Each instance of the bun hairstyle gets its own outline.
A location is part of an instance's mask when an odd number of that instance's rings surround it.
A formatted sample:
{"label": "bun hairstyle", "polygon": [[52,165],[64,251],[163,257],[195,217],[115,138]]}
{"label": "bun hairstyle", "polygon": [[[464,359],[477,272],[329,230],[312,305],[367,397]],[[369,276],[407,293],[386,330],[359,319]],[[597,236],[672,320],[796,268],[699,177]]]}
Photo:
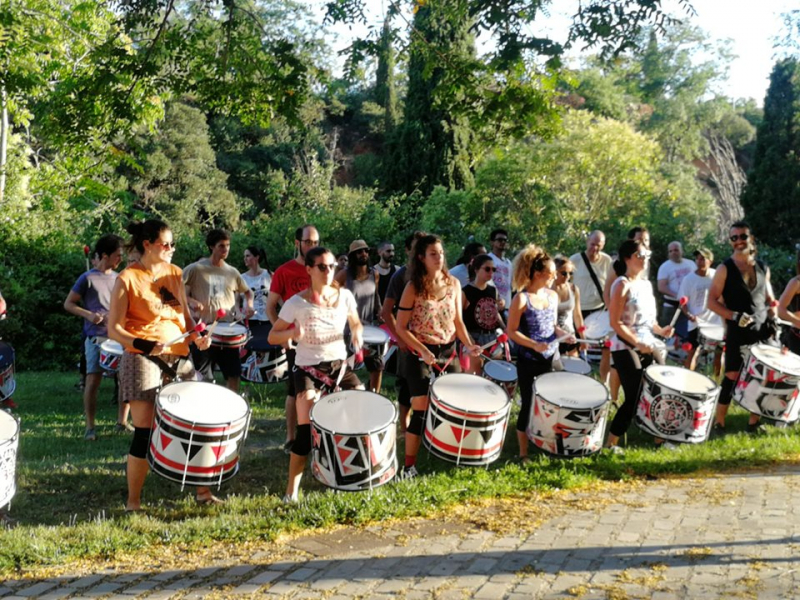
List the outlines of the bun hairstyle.
{"label": "bun hairstyle", "polygon": [[618,252],[618,257],[613,264],[614,271],[618,277],[625,275],[627,269],[625,260],[630,258],[637,253],[642,245],[641,242],[635,241],[631,239],[626,239],[620,246]]}
{"label": "bun hairstyle", "polygon": [[515,256],[513,263],[512,287],[517,290],[524,290],[532,279],[535,273],[543,270],[552,259],[544,249],[534,244],[529,244]]}
{"label": "bun hairstyle", "polygon": [[570,259],[564,255],[558,254],[553,258],[557,271],[566,266],[572,266],[574,269],[574,265]]}
{"label": "bun hairstyle", "polygon": [[98,259],[102,260],[104,254],[109,256],[118,250],[123,243],[123,239],[119,236],[114,234],[106,234],[97,240],[95,245],[94,254]]}
{"label": "bun hairstyle", "polygon": [[469,280],[472,281],[475,279],[477,271],[478,271],[488,262],[492,262],[493,258],[487,254],[482,254],[474,257],[468,267]]}
{"label": "bun hairstyle", "polygon": [[126,245],[126,250],[137,249],[142,256],[145,252],[143,242],[147,241],[151,243],[155,242],[163,231],[171,229],[166,223],[157,219],[151,219],[141,222],[132,222],[127,225],[126,230],[132,237]]}

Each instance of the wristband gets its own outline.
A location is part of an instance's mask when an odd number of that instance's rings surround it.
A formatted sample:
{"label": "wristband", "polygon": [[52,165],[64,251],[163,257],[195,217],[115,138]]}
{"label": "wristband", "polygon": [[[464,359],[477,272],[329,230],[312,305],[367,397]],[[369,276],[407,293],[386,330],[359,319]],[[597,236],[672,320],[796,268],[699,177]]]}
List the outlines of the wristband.
{"label": "wristband", "polygon": [[134,348],[146,355],[149,355],[154,349],[157,343],[158,342],[143,339],[141,338],[135,338],[132,344]]}

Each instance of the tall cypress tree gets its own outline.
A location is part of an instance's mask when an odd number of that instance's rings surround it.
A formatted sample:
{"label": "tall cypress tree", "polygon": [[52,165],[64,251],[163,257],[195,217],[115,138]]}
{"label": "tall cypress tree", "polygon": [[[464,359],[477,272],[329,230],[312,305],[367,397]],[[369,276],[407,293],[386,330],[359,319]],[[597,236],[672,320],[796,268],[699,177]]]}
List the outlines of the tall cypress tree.
{"label": "tall cypress tree", "polygon": [[394,72],[395,68],[395,54],[393,46],[393,36],[388,17],[385,21],[380,41],[380,49],[376,74],[375,95],[375,101],[385,110],[385,130],[387,134],[393,130],[398,121],[397,106],[397,95]]}
{"label": "tall cypress tree", "polygon": [[764,118],[758,129],[755,154],[752,167],[742,199],[746,217],[759,237],[771,245],[784,246],[800,240],[800,221],[796,218],[800,207],[800,64],[796,58],[787,58],[778,62],[773,69],[764,105]]}
{"label": "tall cypress tree", "polygon": [[443,103],[437,102],[437,92],[440,86],[449,84],[446,69],[467,63],[474,54],[473,40],[469,30],[469,18],[461,0],[449,0],[441,7],[436,3],[420,3],[414,16],[408,74],[408,88],[403,121],[390,137],[386,163],[385,178],[388,190],[409,193],[419,190],[426,197],[436,185],[441,185],[449,189],[462,189],[474,183],[471,167],[473,136],[467,117],[452,113]]}

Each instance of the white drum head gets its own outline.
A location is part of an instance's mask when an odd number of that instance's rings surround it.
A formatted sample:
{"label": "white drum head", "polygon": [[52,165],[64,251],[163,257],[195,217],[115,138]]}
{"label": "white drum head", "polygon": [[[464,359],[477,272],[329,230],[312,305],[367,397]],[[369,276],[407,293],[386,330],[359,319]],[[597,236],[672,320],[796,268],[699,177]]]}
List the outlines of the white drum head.
{"label": "white drum head", "polygon": [[601,339],[611,334],[613,329],[610,327],[609,311],[594,312],[586,318],[584,324],[586,328],[582,336],[588,339]]}
{"label": "white drum head", "polygon": [[101,350],[109,354],[121,356],[124,352],[123,346],[118,342],[114,340],[108,339],[100,345]]}
{"label": "white drum head", "polygon": [[312,408],[310,416],[312,421],[321,428],[337,434],[352,435],[364,435],[384,428],[396,420],[397,410],[392,402],[386,398],[373,392],[354,390],[349,390],[329,394],[320,399]]}
{"label": "white drum head", "polygon": [[470,374],[446,374],[436,379],[431,387],[431,393],[441,402],[456,409],[474,413],[486,413],[491,414],[499,411],[505,407],[510,401],[505,391],[498,385],[479,376]]}
{"label": "white drum head", "polygon": [[705,338],[713,341],[722,342],[724,338],[724,326],[716,324],[698,324],[699,331]]}
{"label": "white drum head", "polygon": [[786,354],[782,353],[781,349],[761,344],[751,346],[750,351],[753,356],[761,362],[773,369],[787,375],[800,376],[800,356],[790,352]]}
{"label": "white drum head", "polygon": [[158,393],[158,404],[171,415],[181,420],[204,425],[216,425],[238,421],[247,416],[249,408],[247,402],[239,395],[223,386],[205,382],[187,381],[173,383],[166,386]]}
{"label": "white drum head", "polygon": [[589,375],[591,372],[591,365],[587,362],[579,358],[575,357],[562,356],[561,361],[565,372],[574,373],[582,375]]}
{"label": "white drum head", "polygon": [[245,336],[248,331],[244,325],[235,323],[217,323],[212,333],[222,336],[228,337]]}
{"label": "white drum head", "polygon": [[19,432],[19,424],[17,420],[8,413],[0,409],[0,444],[14,438]]}
{"label": "white drum head", "polygon": [[699,394],[706,394],[714,390],[717,386],[714,381],[702,374],[681,367],[660,365],[651,365],[645,371],[646,375],[656,383],[662,386],[679,392]]}
{"label": "white drum head", "polygon": [[376,345],[383,345],[389,341],[389,335],[382,329],[378,327],[367,325],[363,325],[363,341],[365,344]]}
{"label": "white drum head", "polygon": [[504,383],[515,382],[518,378],[517,367],[510,362],[498,360],[493,360],[491,361],[487,361],[483,369],[485,374],[492,379]]}
{"label": "white drum head", "polygon": [[584,375],[562,371],[558,372],[545,373],[534,380],[534,391],[536,395],[551,403],[563,408],[576,409],[588,409],[602,407],[608,401],[608,392],[604,385],[592,378]]}

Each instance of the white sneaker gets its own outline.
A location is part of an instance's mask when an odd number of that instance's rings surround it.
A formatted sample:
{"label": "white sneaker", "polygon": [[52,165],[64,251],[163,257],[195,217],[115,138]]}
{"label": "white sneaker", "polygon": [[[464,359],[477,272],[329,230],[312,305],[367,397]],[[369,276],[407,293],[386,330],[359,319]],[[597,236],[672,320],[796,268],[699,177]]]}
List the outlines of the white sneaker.
{"label": "white sneaker", "polygon": [[400,478],[404,480],[416,478],[419,474],[415,466],[410,466],[412,467],[403,468]]}
{"label": "white sneaker", "polygon": [[283,504],[294,504],[298,502],[298,499],[288,494],[287,494],[283,496],[282,501]]}
{"label": "white sneaker", "polygon": [[606,451],[614,455],[619,455],[621,456],[625,454],[625,450],[622,448],[616,445],[612,446],[606,447]]}
{"label": "white sneaker", "polygon": [[678,450],[679,446],[676,444],[672,443],[668,441],[666,441],[661,444],[661,448],[665,450],[674,451]]}

